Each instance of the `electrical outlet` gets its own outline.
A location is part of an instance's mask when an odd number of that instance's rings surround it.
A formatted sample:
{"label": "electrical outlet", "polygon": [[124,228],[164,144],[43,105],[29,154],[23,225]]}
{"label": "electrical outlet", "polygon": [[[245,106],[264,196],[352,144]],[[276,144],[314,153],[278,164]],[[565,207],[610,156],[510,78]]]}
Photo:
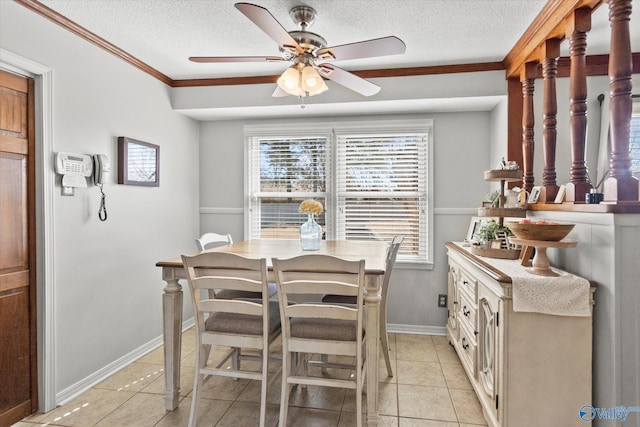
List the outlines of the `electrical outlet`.
{"label": "electrical outlet", "polygon": [[445,294],[439,294],[438,297],[438,307],[447,307],[447,295]]}

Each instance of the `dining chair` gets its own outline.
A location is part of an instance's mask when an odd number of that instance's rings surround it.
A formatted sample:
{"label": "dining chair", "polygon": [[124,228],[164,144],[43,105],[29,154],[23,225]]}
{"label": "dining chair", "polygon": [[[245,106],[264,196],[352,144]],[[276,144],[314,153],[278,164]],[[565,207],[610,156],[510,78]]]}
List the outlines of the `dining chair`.
{"label": "dining chair", "polygon": [[196,239],[197,250],[201,252],[211,247],[212,244],[221,244],[219,243],[230,244],[234,242],[230,234],[221,234],[210,232],[203,234],[200,238]]}
{"label": "dining chair", "polygon": [[[362,426],[362,393],[366,367],[364,349],[365,339],[363,327],[363,304],[364,272],[365,261],[350,261],[327,255],[313,255],[301,255],[290,259],[272,259],[273,269],[275,273],[280,307],[282,330],[282,379],[280,417],[280,426],[286,426],[290,389],[290,385],[312,385],[356,389],[356,399],[357,425]],[[355,358],[355,375],[345,379],[314,375],[307,370],[308,359],[312,354],[345,356]],[[351,296],[356,298],[356,305],[332,304],[320,303],[319,298],[327,292],[337,295]],[[295,302],[309,299],[313,295],[317,296],[318,302]]]}
{"label": "dining chair", "polygon": [[[196,239],[196,244],[198,248],[199,252],[201,252],[223,244],[232,244],[233,240],[230,234],[221,234],[210,232],[203,234],[200,238]],[[227,290],[216,290],[216,297],[222,299],[249,298],[260,298],[262,294],[253,292],[247,292],[235,290]],[[276,291],[274,282],[269,284],[270,295],[274,295]]]}
{"label": "dining chair", "polygon": [[[385,274],[383,278],[380,308],[380,338],[388,374],[388,376],[393,377],[393,372],[390,359],[389,342],[387,330],[387,303],[391,274],[394,266],[398,251],[404,239],[404,236],[395,236],[387,249],[385,261]],[[337,295],[328,294],[323,296],[322,301],[326,303],[331,303],[356,304],[355,297],[348,297]]]}
{"label": "dining chair", "polygon": [[[260,426],[264,426],[266,415],[266,400],[269,383],[268,378],[269,345],[279,336],[281,329],[278,301],[270,301],[267,283],[267,259],[251,259],[233,254],[214,252],[204,252],[193,255],[181,255],[191,293],[195,320],[196,344],[196,364],[189,426],[197,426],[198,408],[204,378],[211,375],[258,380],[261,381]],[[213,297],[212,289],[227,289],[235,291],[259,292],[262,297],[258,299],[221,299]],[[259,360],[261,368],[257,371],[241,369],[239,358],[241,349],[259,350],[260,355],[251,359]],[[231,347],[220,360],[210,362],[209,357],[212,345]],[[232,358],[232,369],[228,369],[225,364]]]}

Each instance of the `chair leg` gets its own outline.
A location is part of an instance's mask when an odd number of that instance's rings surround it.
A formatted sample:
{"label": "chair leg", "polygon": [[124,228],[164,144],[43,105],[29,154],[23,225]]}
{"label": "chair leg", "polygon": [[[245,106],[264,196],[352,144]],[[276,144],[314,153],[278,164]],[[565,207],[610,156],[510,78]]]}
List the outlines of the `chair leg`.
{"label": "chair leg", "polygon": [[388,337],[386,325],[387,325],[386,312],[386,306],[380,308],[380,330],[379,330],[382,347],[384,357],[388,374],[389,377],[393,377],[393,372],[390,359],[390,354],[388,341]]}
{"label": "chair leg", "polygon": [[200,373],[200,369],[207,365],[206,364],[210,348],[210,346],[199,345],[198,351],[196,354],[196,359],[194,377],[194,383],[192,395],[192,401],[188,427],[194,427],[197,425],[198,411],[198,405],[201,394],[204,375]]}
{"label": "chair leg", "polygon": [[381,340],[382,348],[385,360],[387,370],[388,374],[389,377],[393,377],[393,373],[390,358],[388,339],[386,332],[385,333],[381,333]]}
{"label": "chair leg", "polygon": [[[269,385],[268,374],[268,350],[264,350],[266,351],[262,351],[262,375],[260,409],[260,427],[265,427],[266,423],[267,399]],[[268,342],[267,344],[266,344],[268,349]]]}
{"label": "chair leg", "polygon": [[[309,376],[308,375],[308,365],[310,358],[310,354],[308,353],[303,353],[301,363],[302,371],[301,375],[305,377]],[[305,389],[307,388],[307,384],[301,384],[302,388]]]}
{"label": "chair leg", "polygon": [[[283,356],[282,365],[282,374],[281,397],[280,407],[279,422],[279,427],[286,427],[288,410],[289,394],[290,391],[287,379],[290,374],[294,374],[293,369],[295,369],[295,363],[292,364],[292,358],[291,353],[287,351]],[[297,359],[297,355],[295,358]]]}
{"label": "chair leg", "polygon": [[360,366],[356,366],[356,399],[356,427],[362,427],[362,405],[363,383],[363,379],[362,370]]}
{"label": "chair leg", "polygon": [[[240,369],[240,349],[238,348],[233,348],[232,351],[233,351],[232,358],[232,370],[237,371]],[[233,378],[234,382],[239,380],[238,376]]]}

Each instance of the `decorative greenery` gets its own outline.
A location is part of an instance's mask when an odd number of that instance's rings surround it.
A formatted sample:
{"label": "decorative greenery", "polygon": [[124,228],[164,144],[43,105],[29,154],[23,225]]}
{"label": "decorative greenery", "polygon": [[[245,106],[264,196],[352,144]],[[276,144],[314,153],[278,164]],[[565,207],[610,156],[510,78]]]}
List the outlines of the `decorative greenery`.
{"label": "decorative greenery", "polygon": [[500,226],[500,224],[494,220],[483,222],[483,223],[478,231],[475,236],[475,237],[479,244],[486,245],[488,241],[498,239],[498,233],[504,232],[508,236],[512,235],[511,231],[508,227],[504,226]]}
{"label": "decorative greenery", "polygon": [[487,194],[488,201],[491,203],[491,207],[492,207],[496,208],[500,206],[500,201],[501,197],[503,200],[503,204],[506,199],[506,197],[501,195],[499,189]]}

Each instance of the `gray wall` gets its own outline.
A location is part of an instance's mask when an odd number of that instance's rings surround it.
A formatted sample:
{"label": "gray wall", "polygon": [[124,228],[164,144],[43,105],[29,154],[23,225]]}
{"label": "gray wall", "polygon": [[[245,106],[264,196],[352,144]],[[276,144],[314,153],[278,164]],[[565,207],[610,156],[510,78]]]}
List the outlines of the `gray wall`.
{"label": "gray wall", "polygon": [[[491,134],[491,111],[478,112],[436,113],[384,116],[332,117],[297,119],[296,124],[323,121],[404,119],[426,118],[434,120],[434,239],[434,269],[428,270],[402,265],[394,271],[389,298],[388,314],[391,329],[436,332],[443,333],[446,320],[446,309],[437,307],[437,294],[446,293],[447,267],[444,245],[447,241],[464,239],[470,218],[488,190],[488,184],[481,179],[488,163]],[[201,231],[230,232],[236,241],[243,239],[244,221],[243,213],[244,199],[244,151],[243,128],[244,124],[281,123],[285,129],[290,120],[274,119],[266,121],[220,121],[203,123],[201,128],[200,171]]]}
{"label": "gray wall", "polygon": [[[198,155],[199,127],[197,122],[172,111],[166,85],[12,1],[0,1],[0,47],[53,69],[52,120],[52,151],[45,153],[40,168],[42,174],[53,175],[53,156],[56,151],[67,151],[87,154],[104,153],[111,159],[114,172],[105,187],[108,220],[102,223],[97,216],[100,198],[99,189],[92,185],[85,189],[77,189],[74,197],[61,197],[59,176],[55,185],[42,190],[53,198],[52,276],[39,278],[49,281],[55,295],[50,295],[55,325],[55,355],[55,391],[59,398],[72,393],[77,384],[114,362],[161,336],[162,321],[161,296],[163,284],[156,262],[194,249],[194,238],[199,232],[198,205]],[[160,145],[160,188],[151,188],[116,185],[117,136],[126,136]]]}

